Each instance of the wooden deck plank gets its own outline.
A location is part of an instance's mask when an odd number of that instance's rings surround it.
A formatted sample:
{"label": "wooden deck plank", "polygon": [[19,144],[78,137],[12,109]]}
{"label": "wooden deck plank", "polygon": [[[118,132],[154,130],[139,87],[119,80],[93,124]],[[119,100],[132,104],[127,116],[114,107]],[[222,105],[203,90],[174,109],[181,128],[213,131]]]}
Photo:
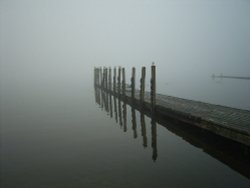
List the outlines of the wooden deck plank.
{"label": "wooden deck plank", "polygon": [[[167,110],[171,110],[178,113],[188,116],[192,116],[194,120],[202,120],[208,122],[210,122],[215,125],[219,127],[219,126],[232,131],[231,133],[233,138],[233,132],[242,133],[247,138],[246,144],[249,145],[250,143],[250,111],[246,110],[239,109],[218,105],[185,99],[158,94],[156,96],[156,105],[161,108],[161,110],[165,109]],[[150,93],[145,91],[145,102],[150,104]],[[137,91],[134,98],[140,99]],[[214,126],[213,129],[217,129]],[[129,98],[129,93],[128,96]]]}

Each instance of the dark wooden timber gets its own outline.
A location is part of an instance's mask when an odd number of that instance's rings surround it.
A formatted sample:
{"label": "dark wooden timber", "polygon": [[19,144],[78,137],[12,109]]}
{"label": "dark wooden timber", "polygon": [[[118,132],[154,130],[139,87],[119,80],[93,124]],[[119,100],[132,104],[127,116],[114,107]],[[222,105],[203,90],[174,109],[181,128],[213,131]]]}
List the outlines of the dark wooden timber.
{"label": "dark wooden timber", "polygon": [[123,97],[125,97],[126,85],[126,79],[125,72],[125,68],[122,68],[122,93]]}
{"label": "dark wooden timber", "polygon": [[151,82],[150,80],[151,86],[150,99],[151,107],[152,111],[155,111],[156,99],[156,69],[154,63],[153,64],[151,67]]}
{"label": "dark wooden timber", "polygon": [[118,79],[117,77],[118,85],[118,93],[120,96],[121,92],[121,67],[119,67],[118,70]]}
{"label": "dark wooden timber", "polygon": [[[151,65],[151,91],[144,94],[143,105],[144,110],[148,110],[155,113],[158,117],[159,116],[188,124],[211,132],[215,134],[240,143],[245,145],[250,146],[250,111],[246,110],[238,109],[217,105],[196,101],[184,99],[179,98],[160,94],[156,94],[156,80],[155,82],[156,74],[155,65]],[[135,69],[133,66],[132,70],[131,83],[131,91],[127,89],[123,95],[121,99],[127,102],[125,103],[137,105],[142,109],[141,96],[141,91],[135,89]],[[103,83],[103,79],[101,84],[97,85],[97,87],[102,88],[107,92],[115,96],[121,96],[116,93],[116,69],[114,69],[114,74],[113,91],[104,88]],[[103,78],[103,72],[104,71],[100,70],[98,75]],[[98,78],[94,79],[97,80]]]}
{"label": "dark wooden timber", "polygon": [[133,67],[132,70],[131,83],[131,96],[133,100],[135,97],[135,67]]}
{"label": "dark wooden timber", "polygon": [[146,71],[146,67],[142,67],[141,73],[140,86],[140,98],[142,105],[144,101],[145,91],[145,81]]}
{"label": "dark wooden timber", "polygon": [[112,70],[113,69],[109,68],[109,77],[108,75],[109,79],[109,89],[111,92],[112,88]]}
{"label": "dark wooden timber", "polygon": [[[100,87],[95,87],[95,95],[97,104],[102,105],[101,101],[111,104],[109,108],[105,109],[107,113],[115,119],[118,124],[117,113],[122,109],[117,109],[116,104],[112,105],[113,99],[115,103],[118,98],[118,103],[123,100],[123,105],[118,105],[118,108],[122,108],[123,130],[125,132],[127,132],[127,116],[131,115],[130,119],[135,119],[131,123],[132,127],[133,135],[137,137],[137,131],[136,127],[141,128],[142,145],[146,149],[150,142],[152,150],[152,160],[156,161],[159,155],[157,147],[157,126],[163,126],[171,132],[182,138],[182,139],[200,149],[204,152],[215,158],[231,168],[235,170],[244,176],[250,179],[250,170],[249,166],[250,162],[250,147],[240,143],[224,137],[214,134],[210,131],[205,130],[195,126],[190,126],[190,124],[181,122],[175,119],[166,117],[159,114],[152,113],[152,111],[145,108],[138,103],[126,102],[121,96],[120,98],[110,92],[106,92]],[[151,131],[147,131],[149,124],[146,124],[145,120],[145,116],[151,119]],[[136,126],[135,117],[133,117],[136,113],[140,113],[140,121],[138,121]],[[127,113],[127,103],[131,108],[131,113]],[[104,93],[109,96],[108,98],[100,99],[101,97],[106,96],[100,93]],[[115,115],[113,117],[113,109]],[[132,108],[134,109],[132,113]]]}
{"label": "dark wooden timber", "polygon": [[116,93],[116,66],[114,69],[113,83],[113,92]]}

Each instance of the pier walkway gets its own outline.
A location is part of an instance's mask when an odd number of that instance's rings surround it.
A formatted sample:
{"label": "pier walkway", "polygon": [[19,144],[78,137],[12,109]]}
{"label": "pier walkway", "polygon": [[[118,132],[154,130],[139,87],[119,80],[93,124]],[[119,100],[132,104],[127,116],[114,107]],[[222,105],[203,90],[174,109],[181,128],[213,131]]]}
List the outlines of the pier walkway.
{"label": "pier walkway", "polygon": [[[233,108],[201,102],[174,97],[160,94],[156,94],[156,113],[188,123],[205,129],[213,132],[220,135],[234,140],[245,144],[250,146],[250,111]],[[145,91],[145,96],[144,103],[150,105],[150,93]],[[135,100],[139,101],[139,91],[135,91]],[[128,92],[126,92],[126,97],[130,98],[131,94]]]}
{"label": "pier walkway", "polygon": [[118,67],[118,75],[116,77],[117,69],[114,67],[113,83],[112,80],[112,72],[111,68],[94,68],[94,85],[111,94],[132,105],[136,106],[149,112],[154,116],[157,116],[170,119],[201,128],[223,137],[240,143],[245,145],[250,146],[250,111],[233,108],[201,102],[173,97],[156,93],[156,68],[154,64],[152,64],[151,69],[150,92],[145,91],[145,78],[146,68],[142,67],[141,73],[140,86],[139,90],[135,88],[135,74],[136,72],[134,66],[132,69],[131,80],[130,78],[131,84],[126,84],[125,73],[125,68]]}

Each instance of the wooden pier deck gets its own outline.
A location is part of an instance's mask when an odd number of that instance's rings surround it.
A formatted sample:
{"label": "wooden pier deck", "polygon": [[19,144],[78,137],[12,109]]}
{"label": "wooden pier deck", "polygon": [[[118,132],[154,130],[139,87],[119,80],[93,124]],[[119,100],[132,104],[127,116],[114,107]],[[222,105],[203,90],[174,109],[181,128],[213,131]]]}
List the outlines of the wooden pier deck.
{"label": "wooden pier deck", "polygon": [[174,119],[172,120],[183,122],[203,129],[213,133],[248,146],[250,146],[250,111],[238,109],[217,105],[174,97],[156,93],[156,82],[155,65],[151,65],[151,92],[145,92],[145,67],[142,67],[140,91],[135,89],[135,67],[132,68],[131,86],[128,90],[125,78],[125,69],[120,67],[118,69],[118,77],[116,77],[116,68],[114,68],[114,72],[113,83],[111,77],[112,69],[103,68],[105,69],[95,68],[94,73],[94,85],[122,100],[127,103],[152,112],[156,116]]}
{"label": "wooden pier deck", "polygon": [[[144,148],[148,147],[148,140],[150,132],[146,130],[147,128],[144,117],[146,116],[152,120],[150,121],[151,127],[151,134],[152,160],[156,161],[159,155],[158,151],[159,149],[157,146],[157,134],[156,123],[164,127],[173,133],[189,143],[194,146],[201,149],[206,153],[213,157],[222,162],[231,168],[235,170],[244,176],[250,178],[250,168],[248,168],[250,159],[250,147],[230,139],[225,139],[224,137],[214,134],[210,131],[204,131],[204,129],[184,123],[176,121],[176,119],[172,119],[166,118],[168,116],[159,116],[159,114],[156,114],[149,109],[145,109],[145,106],[138,103],[138,92],[136,92],[137,97],[136,101],[133,102],[130,97],[122,97],[109,91],[107,92],[99,87],[95,87],[95,98],[96,102],[102,110],[105,110],[110,118],[114,118],[119,125],[123,132],[127,132],[128,128],[127,116],[131,115],[131,127],[135,140],[139,135],[139,131],[137,134],[136,123],[141,127],[142,145]],[[136,115],[135,110],[140,113],[140,121],[136,121]],[[131,114],[127,112],[127,105],[131,106]],[[180,100],[175,97],[170,97],[170,102],[174,98]],[[162,95],[164,98],[169,96]],[[128,92],[126,96],[129,96],[129,92]],[[149,96],[149,93],[146,94]]]}
{"label": "wooden pier deck", "polygon": [[[196,101],[179,98],[160,94],[156,94],[156,103],[155,110],[157,115],[164,116],[170,118],[196,126],[207,130],[216,134],[227,138],[241,143],[250,146],[250,111],[233,108],[217,105]],[[150,93],[145,91],[144,107],[150,109]],[[139,90],[135,94],[134,102],[140,105]],[[126,92],[126,100],[131,101],[131,96],[130,92]]]}

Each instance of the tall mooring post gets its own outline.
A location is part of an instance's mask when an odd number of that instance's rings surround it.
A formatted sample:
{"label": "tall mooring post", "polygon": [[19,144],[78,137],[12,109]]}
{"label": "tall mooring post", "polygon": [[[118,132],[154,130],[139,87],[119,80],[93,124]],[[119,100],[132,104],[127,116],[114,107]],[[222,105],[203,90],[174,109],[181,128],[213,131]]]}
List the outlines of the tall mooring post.
{"label": "tall mooring post", "polygon": [[107,91],[108,87],[108,68],[105,67],[105,88]]}
{"label": "tall mooring post", "polygon": [[125,75],[125,68],[122,68],[122,94],[124,98],[125,96],[126,85],[126,81],[125,78],[126,80]]}
{"label": "tall mooring post", "polygon": [[108,87],[109,91],[109,93],[112,89],[112,71],[110,66],[109,68],[109,89]]}
{"label": "tall mooring post", "polygon": [[95,85],[98,86],[99,86],[99,75],[100,73],[99,68],[95,68]]}
{"label": "tall mooring post", "polygon": [[121,91],[121,67],[119,67],[118,70],[118,80],[117,78],[118,84],[118,94],[120,97]]}
{"label": "tall mooring post", "polygon": [[103,74],[102,67],[100,67],[100,86],[103,87]]}
{"label": "tall mooring post", "polygon": [[97,73],[96,75],[97,71],[96,67],[94,67],[94,86],[98,85],[97,84]]}
{"label": "tall mooring post", "polygon": [[102,70],[102,86],[105,90],[105,67],[103,67]]}
{"label": "tall mooring post", "polygon": [[106,69],[107,68],[103,67],[103,88],[106,89]]}
{"label": "tall mooring post", "polygon": [[116,93],[116,66],[114,69],[113,83],[113,92]]}
{"label": "tall mooring post", "polygon": [[132,70],[131,83],[131,96],[133,100],[135,97],[135,67],[133,67]]}
{"label": "tall mooring post", "polygon": [[154,61],[151,67],[151,90],[150,94],[151,98],[152,111],[156,110],[155,109],[156,99],[156,69],[154,63]]}
{"label": "tall mooring post", "polygon": [[145,67],[142,67],[141,72],[140,87],[140,102],[143,103],[144,102],[145,92],[145,83],[146,69]]}
{"label": "tall mooring post", "polygon": [[99,88],[101,85],[101,68],[100,67],[96,69],[99,71],[97,71],[98,77],[98,82],[97,80]]}

